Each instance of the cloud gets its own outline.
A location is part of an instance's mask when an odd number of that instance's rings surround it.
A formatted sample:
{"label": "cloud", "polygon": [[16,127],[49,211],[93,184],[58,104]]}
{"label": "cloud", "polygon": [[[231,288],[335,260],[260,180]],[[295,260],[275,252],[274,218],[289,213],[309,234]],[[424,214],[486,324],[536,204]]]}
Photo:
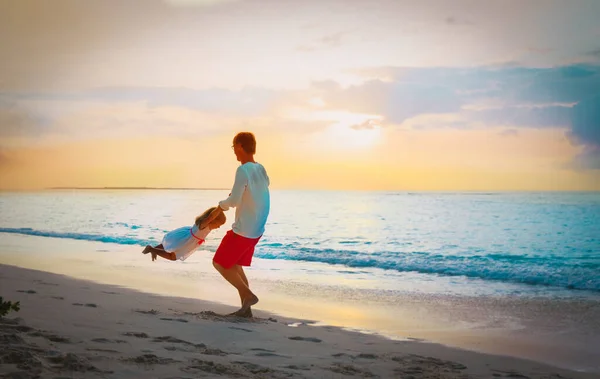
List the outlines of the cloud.
{"label": "cloud", "polygon": [[506,137],[515,137],[519,135],[519,131],[516,129],[507,129],[497,133],[500,135]]}
{"label": "cloud", "polygon": [[583,150],[574,160],[571,165],[571,167],[580,170],[600,170],[600,148],[596,146],[585,146]]}
{"label": "cloud", "polygon": [[143,102],[150,107],[173,106],[207,112],[231,115],[255,116],[266,112],[279,97],[279,91],[261,88],[247,87],[238,91],[215,88],[203,89],[194,89],[178,87],[106,87],[74,92],[53,92],[39,93],[35,92],[23,93],[0,93],[0,99],[6,98],[13,102],[17,101],[26,102],[45,101],[69,103],[73,104],[91,102],[111,104],[126,103],[136,103]]}
{"label": "cloud", "polygon": [[297,51],[306,52],[311,52],[319,50],[328,49],[332,49],[341,46],[343,41],[343,37],[351,33],[350,31],[341,31],[339,32],[333,33],[322,37],[308,44],[301,45],[296,48]]}
{"label": "cloud", "polygon": [[121,88],[111,87],[75,92],[36,92],[0,93],[0,137],[11,137],[11,144],[21,145],[31,143],[50,143],[66,140],[105,139],[159,136],[186,138],[204,136],[241,129],[269,127],[279,129],[294,127],[294,132],[307,133],[328,126],[320,122],[299,122],[280,115],[277,107],[282,103],[294,104],[301,98],[292,91],[271,90],[260,88],[246,88],[236,91],[212,88],[200,90],[185,88]]}
{"label": "cloud", "polygon": [[474,25],[474,23],[468,20],[462,19],[457,18],[453,16],[450,16],[445,19],[445,23],[449,25],[457,26],[464,25]]}
{"label": "cloud", "polygon": [[350,129],[359,130],[372,130],[379,126],[379,121],[375,119],[369,119],[359,124],[352,125]]}
{"label": "cloud", "polygon": [[207,7],[219,5],[236,2],[241,0],[163,0],[166,4],[176,7]]}
{"label": "cloud", "polygon": [[598,95],[582,101],[573,107],[571,115],[572,129],[570,135],[575,141],[585,144],[589,144],[600,148],[600,92]]}
{"label": "cloud", "polygon": [[459,110],[461,102],[451,89],[433,84],[409,83],[401,82],[391,83],[378,80],[373,80],[360,85],[343,88],[330,83],[317,83],[314,88],[321,91],[320,96],[329,108],[349,110],[353,112],[382,115],[389,123],[399,124],[409,118],[422,114],[445,113]]}
{"label": "cloud", "polygon": [[484,122],[489,124],[510,126],[529,127],[564,127],[569,125],[571,117],[571,107],[559,105],[548,105],[550,106],[522,107],[517,107],[513,106],[475,111],[471,111],[463,112],[466,117],[474,121]]}
{"label": "cloud", "polygon": [[[550,68],[489,66],[465,68],[372,67],[353,71],[366,79],[360,84],[345,86],[331,80],[313,82],[307,89],[288,90],[248,87],[237,90],[214,88],[197,89],[181,87],[106,87],[74,92],[0,92],[0,135],[43,134],[51,127],[56,131],[74,131],[83,127],[102,133],[161,133],[181,135],[198,132],[198,124],[213,130],[243,125],[243,120],[282,126],[292,120],[284,112],[311,113],[314,109],[365,114],[368,119],[380,118],[383,125],[402,125],[415,128],[480,128],[488,126],[504,126],[509,129],[558,127],[568,130],[572,142],[587,149],[584,159],[592,159],[598,145],[598,116],[600,89],[600,66],[578,64]],[[373,128],[371,123],[358,123],[355,119],[353,129]],[[317,105],[310,103],[310,99],[319,99]],[[336,43],[332,36],[330,43]]]}
{"label": "cloud", "polygon": [[594,57],[600,58],[600,48],[593,50],[584,53],[584,55]]}
{"label": "cloud", "polygon": [[586,168],[600,169],[600,94],[580,102],[573,107],[571,115],[571,129],[568,135],[575,143],[584,145],[584,150],[577,160],[577,167]]}
{"label": "cloud", "polygon": [[487,66],[468,68],[427,68],[393,67],[369,68],[353,71],[368,78],[383,77],[389,82],[418,83],[426,85],[436,85],[452,89],[458,94],[473,93],[475,99],[484,96],[500,98],[505,102],[515,105],[526,104],[553,103],[574,103],[600,92],[600,66],[579,64],[548,68],[524,67],[515,63],[508,66],[502,65]]}
{"label": "cloud", "polygon": [[49,120],[30,111],[15,106],[5,107],[0,107],[0,137],[4,138],[19,137],[31,135],[42,135],[47,128]]}
{"label": "cloud", "polygon": [[[384,115],[388,121],[401,122],[409,118],[428,113],[456,112],[463,118],[449,123],[438,120],[424,123],[415,122],[410,124],[415,128],[449,127],[464,128],[475,123],[481,127],[488,125],[504,125],[515,131],[519,128],[534,128],[557,127],[564,128],[572,142],[583,147],[584,151],[577,159],[577,166],[584,168],[598,167],[598,153],[600,149],[600,66],[587,64],[574,64],[548,68],[514,66],[490,66],[467,68],[434,68],[388,67],[360,69],[353,72],[369,79],[362,86],[344,90],[329,85],[333,99],[322,96],[326,102],[361,109],[366,112],[374,112]],[[503,135],[515,135],[511,130]],[[365,99],[362,103],[358,103],[359,98]],[[360,91],[362,95],[354,94]]]}
{"label": "cloud", "polygon": [[549,69],[538,69],[531,75],[524,76],[521,83],[512,88],[506,87],[502,89],[506,96],[517,102],[577,102],[594,95],[600,91],[600,67],[596,66],[571,65]]}
{"label": "cloud", "polygon": [[0,167],[8,166],[11,161],[11,159],[5,149],[0,146]]}
{"label": "cloud", "polygon": [[533,47],[528,47],[527,50],[528,52],[537,54],[544,55],[552,52],[556,50],[552,48]]}

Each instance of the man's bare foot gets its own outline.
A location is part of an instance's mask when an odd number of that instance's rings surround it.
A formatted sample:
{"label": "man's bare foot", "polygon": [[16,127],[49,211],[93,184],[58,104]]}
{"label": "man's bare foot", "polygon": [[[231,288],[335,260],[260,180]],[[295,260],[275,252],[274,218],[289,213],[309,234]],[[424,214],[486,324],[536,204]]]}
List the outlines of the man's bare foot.
{"label": "man's bare foot", "polygon": [[247,318],[252,318],[253,316],[252,312],[250,308],[249,308],[245,311],[242,310],[244,309],[239,309],[239,310],[228,315],[229,316],[233,316]]}
{"label": "man's bare foot", "polygon": [[151,246],[149,245],[147,245],[142,252],[143,254],[147,254],[150,250]]}
{"label": "man's bare foot", "polygon": [[239,311],[243,313],[246,312],[250,309],[250,307],[258,303],[259,300],[257,296],[253,294],[252,293],[249,297],[245,298],[242,302],[242,306]]}

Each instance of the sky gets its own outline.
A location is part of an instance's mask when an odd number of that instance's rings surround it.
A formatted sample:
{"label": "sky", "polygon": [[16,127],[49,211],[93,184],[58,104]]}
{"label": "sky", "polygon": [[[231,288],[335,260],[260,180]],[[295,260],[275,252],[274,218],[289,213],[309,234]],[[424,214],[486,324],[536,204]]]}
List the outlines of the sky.
{"label": "sky", "polygon": [[230,188],[238,165],[231,149],[232,138],[239,131],[252,131],[257,139],[256,160],[267,168],[273,189],[487,191],[600,190],[600,22],[600,0],[460,0],[456,1],[318,0],[138,0],[116,1],[94,0],[0,0],[0,190],[24,190],[66,186],[83,187],[124,186]]}

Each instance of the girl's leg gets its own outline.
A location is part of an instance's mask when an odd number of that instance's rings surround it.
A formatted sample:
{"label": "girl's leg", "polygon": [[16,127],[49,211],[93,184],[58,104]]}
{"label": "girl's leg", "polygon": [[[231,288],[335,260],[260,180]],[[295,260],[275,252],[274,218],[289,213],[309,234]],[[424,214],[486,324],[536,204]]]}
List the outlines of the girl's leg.
{"label": "girl's leg", "polygon": [[162,246],[163,245],[159,245],[156,247],[151,247],[153,246],[147,245],[144,251],[145,255],[148,252],[152,254],[152,261],[156,260],[156,257],[159,256],[165,259],[174,261],[177,259],[175,253],[170,252],[166,252],[166,251],[160,248],[158,248],[158,246]]}
{"label": "girl's leg", "polygon": [[[145,254],[149,253],[152,246],[148,245],[147,245],[143,251],[142,253]],[[154,247],[155,249],[159,249],[164,250],[164,248],[162,244],[160,244]]]}

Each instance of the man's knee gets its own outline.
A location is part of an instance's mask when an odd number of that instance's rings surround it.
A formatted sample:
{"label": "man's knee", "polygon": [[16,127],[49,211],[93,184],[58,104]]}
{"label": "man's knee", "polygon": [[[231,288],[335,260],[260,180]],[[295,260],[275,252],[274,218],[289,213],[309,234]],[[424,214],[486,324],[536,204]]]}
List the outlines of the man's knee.
{"label": "man's knee", "polygon": [[234,267],[226,267],[218,263],[214,260],[213,261],[213,267],[220,272],[225,272],[234,269]]}

